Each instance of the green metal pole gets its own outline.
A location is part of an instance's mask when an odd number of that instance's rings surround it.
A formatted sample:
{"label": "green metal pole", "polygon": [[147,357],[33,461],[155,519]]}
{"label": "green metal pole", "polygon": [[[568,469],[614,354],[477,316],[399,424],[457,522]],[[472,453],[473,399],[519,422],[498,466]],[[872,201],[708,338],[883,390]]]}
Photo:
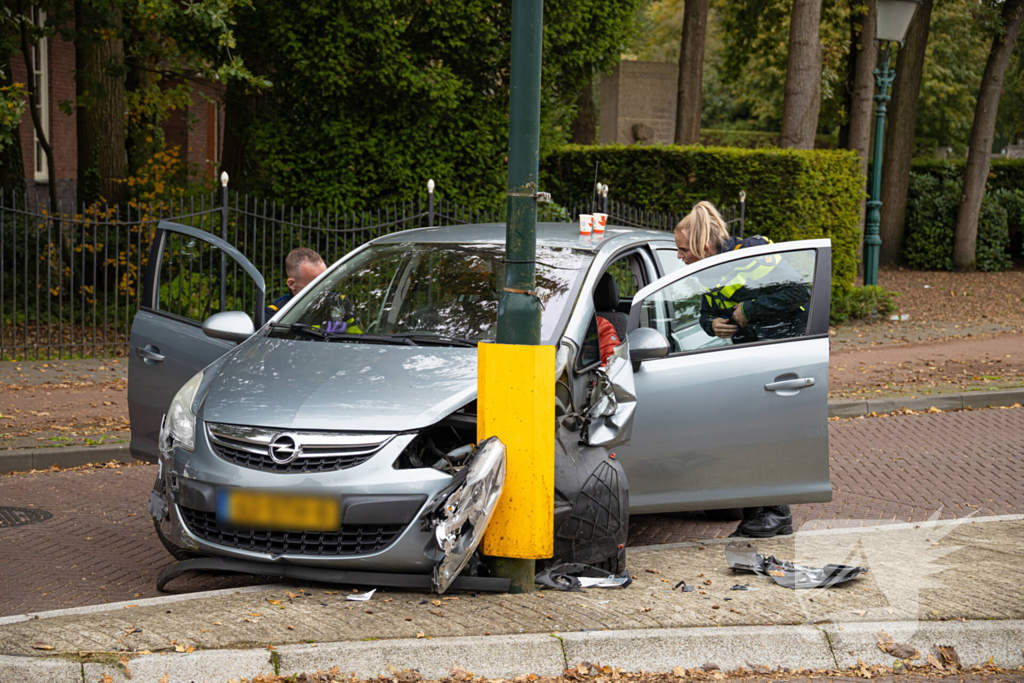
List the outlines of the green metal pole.
{"label": "green metal pole", "polygon": [[886,43],[882,58],[881,69],[875,69],[874,74],[878,91],[874,98],[877,103],[876,112],[876,121],[870,198],[867,204],[864,264],[864,285],[877,285],[881,239],[879,235],[881,202],[880,198],[881,176],[886,108],[886,104],[890,99],[888,92],[895,76],[895,70],[889,70],[890,43]]}
{"label": "green metal pole", "polygon": [[[535,289],[536,228],[539,154],[540,93],[543,20],[543,0],[513,0],[512,17],[511,77],[509,131],[505,291],[498,308],[497,342],[503,344],[540,345],[541,313],[539,301],[532,293]],[[511,579],[510,593],[532,592],[535,563],[533,559],[499,558],[494,567],[497,576]]]}

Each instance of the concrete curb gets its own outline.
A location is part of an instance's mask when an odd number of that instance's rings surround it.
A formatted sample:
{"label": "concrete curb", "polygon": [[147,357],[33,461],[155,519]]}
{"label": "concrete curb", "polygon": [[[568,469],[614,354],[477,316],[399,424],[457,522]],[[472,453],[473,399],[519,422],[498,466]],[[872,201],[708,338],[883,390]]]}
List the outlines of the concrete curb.
{"label": "concrete curb", "polygon": [[130,454],[129,443],[121,443],[93,446],[75,446],[31,449],[12,449],[0,452],[0,473],[43,469],[56,465],[61,468],[75,467],[97,462],[104,462],[113,459],[120,461],[132,461],[136,459]]}
{"label": "concrete curb", "polygon": [[902,409],[918,411],[926,411],[932,407],[942,410],[958,410],[969,408],[1003,407],[1018,404],[1024,404],[1024,389],[1000,390],[946,394],[916,398],[888,398],[857,400],[830,400],[828,406],[828,416],[847,418],[864,416],[874,413],[880,414],[889,413]]}
{"label": "concrete curb", "polygon": [[[566,667],[586,660],[633,671],[668,671],[677,666],[693,669],[711,661],[726,671],[755,664],[772,668],[815,669],[856,667],[858,658],[869,664],[892,665],[895,659],[877,648],[877,633],[883,630],[918,649],[923,657],[936,653],[935,645],[953,645],[966,668],[990,662],[1006,668],[1022,665],[1021,643],[1024,638],[1024,620],[957,622],[857,622],[811,626],[762,626],[637,630],[423,639],[402,639],[284,646],[278,649],[212,650],[137,657],[128,663],[134,681],[156,681],[167,675],[169,683],[196,681],[219,683],[277,671],[282,675],[328,669],[334,666],[365,679],[413,667],[427,679],[441,679],[453,665],[461,666],[479,676],[511,679],[520,674],[557,675]],[[129,679],[119,667],[103,664],[80,664],[49,658],[0,656],[0,680],[25,682],[97,681],[108,674],[115,683],[126,683]]]}

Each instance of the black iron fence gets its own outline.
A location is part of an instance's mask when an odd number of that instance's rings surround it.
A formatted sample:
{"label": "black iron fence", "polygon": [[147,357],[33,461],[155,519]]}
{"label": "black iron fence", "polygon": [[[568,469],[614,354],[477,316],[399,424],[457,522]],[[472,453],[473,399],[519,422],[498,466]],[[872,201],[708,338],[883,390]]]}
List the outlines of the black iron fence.
{"label": "black iron fence", "polygon": [[[138,306],[152,237],[160,220],[170,220],[218,235],[241,251],[265,276],[270,301],[284,278],[283,257],[298,245],[313,248],[330,264],[367,241],[383,235],[412,228],[504,221],[504,206],[492,211],[476,209],[438,196],[431,180],[426,196],[375,210],[355,213],[333,213],[301,209],[228,191],[226,179],[220,191],[171,201],[131,202],[122,206],[88,205],[72,212],[31,201],[27,195],[0,192],[0,361],[126,356],[131,321]],[[591,199],[567,204],[539,204],[538,221],[575,222],[581,213],[607,212],[611,224],[671,231],[683,214],[648,211],[609,199],[607,185]],[[732,233],[742,235],[745,207],[741,194],[741,202],[722,211]]]}

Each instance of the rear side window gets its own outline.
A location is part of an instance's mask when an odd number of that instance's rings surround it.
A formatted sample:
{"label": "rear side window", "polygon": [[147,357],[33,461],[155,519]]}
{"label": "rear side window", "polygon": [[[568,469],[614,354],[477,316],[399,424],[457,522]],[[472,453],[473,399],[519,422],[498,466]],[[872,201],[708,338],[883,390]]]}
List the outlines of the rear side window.
{"label": "rear side window", "polygon": [[185,234],[167,231],[157,277],[155,309],[201,323],[212,315],[224,311],[243,311],[252,316],[255,309],[258,290],[254,281],[232,258],[210,243]]}

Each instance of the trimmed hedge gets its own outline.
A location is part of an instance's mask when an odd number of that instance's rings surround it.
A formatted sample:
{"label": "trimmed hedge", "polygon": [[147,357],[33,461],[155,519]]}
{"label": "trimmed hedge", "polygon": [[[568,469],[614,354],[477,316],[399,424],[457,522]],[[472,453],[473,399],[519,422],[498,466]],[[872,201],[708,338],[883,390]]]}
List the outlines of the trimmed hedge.
{"label": "trimmed hedge", "polygon": [[[781,134],[775,132],[740,130],[718,129],[700,129],[700,144],[704,146],[736,147],[754,149],[768,147],[779,147]],[[819,134],[815,136],[815,149],[834,149],[837,145],[832,136]]]}
{"label": "trimmed hedge", "polygon": [[[1006,189],[1024,189],[1024,160],[1012,159],[996,159],[991,162],[989,178],[986,186],[987,190]],[[962,179],[966,164],[966,159],[950,160],[923,159],[914,159],[910,170],[915,173],[922,173],[932,175],[936,177],[947,177],[951,172],[954,178]]]}
{"label": "trimmed hedge", "polygon": [[[912,267],[951,270],[955,228],[960,198],[963,187],[964,162],[933,162],[912,165],[909,185],[906,222],[907,235],[903,256]],[[1002,271],[1012,267],[1011,252],[1022,253],[1021,238],[1024,233],[1024,163],[1017,161],[999,161],[993,163],[982,204],[979,219],[976,258],[976,269],[984,271]]]}
{"label": "trimmed hedge", "polygon": [[[956,222],[956,203],[963,188],[966,160],[915,159],[910,167],[910,181],[911,193],[907,200],[907,242],[902,255],[910,264],[922,264],[917,267],[950,268],[952,261],[952,229]],[[989,168],[980,220],[978,226],[978,270],[999,270],[1007,268],[1013,255],[1024,256],[1024,195],[1024,159],[995,159]],[[930,186],[943,185],[952,191],[953,185],[957,185],[955,200],[939,220],[949,226],[940,230],[936,224],[931,225],[934,236],[942,233],[941,243],[930,246],[927,250],[936,250],[929,258],[921,253],[926,240],[922,233],[910,240],[914,231],[941,215],[937,207],[931,207],[926,203],[913,203],[913,187],[925,190],[926,181],[914,179],[925,175],[935,181]],[[993,248],[1006,249],[1007,257],[992,253]],[[1002,213],[1006,211],[1006,228],[1002,227]],[[1004,229],[1009,232],[1009,238],[1004,237]],[[946,206],[947,200],[939,200]],[[984,263],[982,253],[987,255]]]}
{"label": "trimmed hedge", "polygon": [[569,145],[551,153],[541,163],[541,187],[561,198],[588,197],[592,192],[596,164],[599,168],[598,179],[608,184],[614,199],[657,211],[687,212],[696,202],[707,199],[721,206],[737,203],[740,190],[746,191],[746,235],[762,234],[776,242],[827,237],[832,240],[832,298],[849,295],[856,272],[856,252],[859,241],[859,206],[864,194],[858,155],[844,150],[739,149],[735,148],[613,145],[591,146]]}

